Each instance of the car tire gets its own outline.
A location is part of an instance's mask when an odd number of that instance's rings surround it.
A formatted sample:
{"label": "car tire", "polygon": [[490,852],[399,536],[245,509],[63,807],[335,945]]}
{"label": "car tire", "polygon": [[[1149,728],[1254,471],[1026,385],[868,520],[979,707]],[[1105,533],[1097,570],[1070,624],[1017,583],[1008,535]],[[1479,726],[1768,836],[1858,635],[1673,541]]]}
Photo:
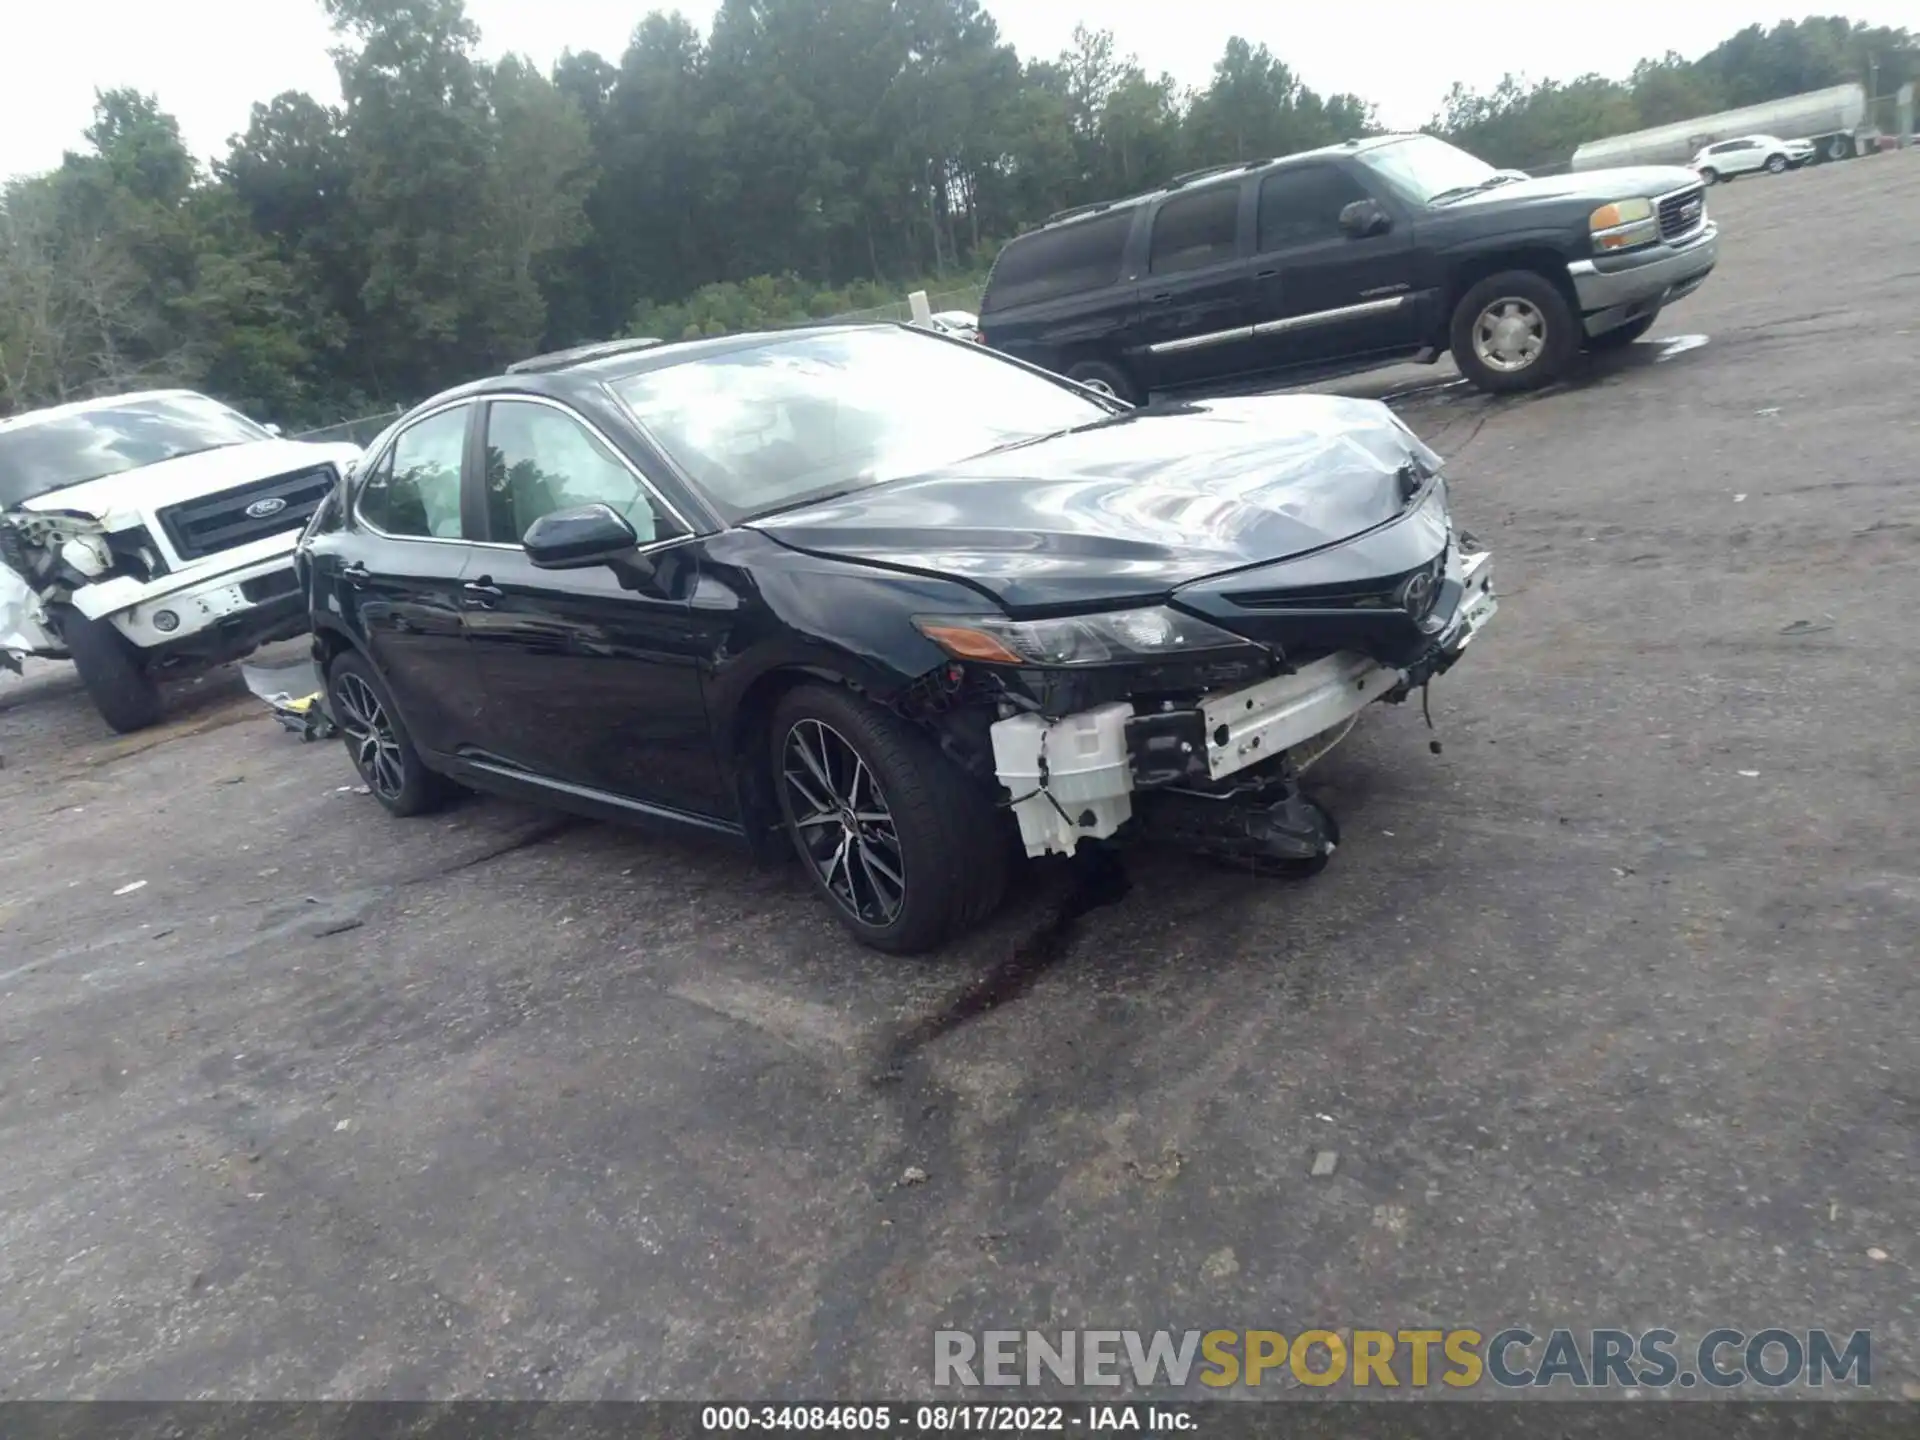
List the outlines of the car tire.
{"label": "car tire", "polygon": [[1120,366],[1108,361],[1093,359],[1084,359],[1072,363],[1065,372],[1070,380],[1131,405],[1140,405],[1145,396],[1136,381]]}
{"label": "car tire", "polygon": [[98,713],[115,732],[124,734],[151,727],[163,717],[163,704],[158,685],[146,667],[144,655],[108,621],[91,619],[70,607],[62,607],[57,627],[83,684]]}
{"label": "car tire", "polygon": [[345,651],[330,664],[327,676],[329,707],[353,766],[378,802],[393,815],[404,818],[429,812],[442,805],[453,789],[451,783],[425,765],[406,730],[389,691],[369,662],[355,651]]}
{"label": "car tire", "polygon": [[898,956],[927,952],[985,920],[1001,904],[1007,877],[1006,818],[987,793],[916,727],[839,687],[808,683],[786,692],[775,709],[769,729],[769,761],[784,830],[813,887],[861,943]]}
{"label": "car tire", "polygon": [[1769,173],[1776,175],[1784,173],[1788,167],[1788,162],[1784,154],[1776,153],[1768,157],[1765,167]]}
{"label": "car tire", "polygon": [[1471,287],[1455,306],[1449,332],[1450,350],[1462,375],[1482,391],[1508,393],[1536,389],[1558,378],[1580,345],[1580,329],[1573,308],[1552,281],[1535,271],[1517,270],[1492,275]]}
{"label": "car tire", "polygon": [[1587,337],[1586,347],[1589,351],[1602,352],[1623,349],[1635,342],[1647,333],[1658,319],[1658,310],[1596,336]]}
{"label": "car tire", "polygon": [[1702,167],[1699,173],[1704,185],[1712,186],[1723,182],[1731,178],[1723,175],[1712,166]]}

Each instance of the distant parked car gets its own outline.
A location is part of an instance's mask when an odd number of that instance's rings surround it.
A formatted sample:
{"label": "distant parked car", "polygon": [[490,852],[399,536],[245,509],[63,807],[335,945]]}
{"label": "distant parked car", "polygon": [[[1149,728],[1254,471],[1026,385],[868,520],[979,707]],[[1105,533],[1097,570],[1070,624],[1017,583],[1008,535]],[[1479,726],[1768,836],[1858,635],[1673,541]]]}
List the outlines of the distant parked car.
{"label": "distant parked car", "polygon": [[1764,171],[1779,174],[1807,163],[1815,154],[1815,146],[1808,140],[1788,140],[1766,135],[1750,135],[1702,147],[1691,164],[1707,184],[1729,181],[1739,175]]}

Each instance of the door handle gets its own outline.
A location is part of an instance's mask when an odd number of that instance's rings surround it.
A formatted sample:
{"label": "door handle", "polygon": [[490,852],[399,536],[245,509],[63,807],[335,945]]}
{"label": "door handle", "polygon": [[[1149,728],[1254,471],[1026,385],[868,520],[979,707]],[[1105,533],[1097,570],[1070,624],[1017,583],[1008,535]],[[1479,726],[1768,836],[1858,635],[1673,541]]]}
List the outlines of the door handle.
{"label": "door handle", "polygon": [[490,577],[482,577],[478,580],[467,582],[462,586],[467,598],[462,603],[471,608],[491,608],[493,601],[502,597],[504,592],[498,587],[491,583]]}
{"label": "door handle", "polygon": [[370,580],[371,574],[368,568],[362,561],[352,561],[344,565],[341,570],[341,575],[348,583],[357,587],[362,586]]}
{"label": "door handle", "polygon": [[1276,278],[1280,273],[1278,269],[1269,268],[1254,272],[1254,279],[1261,280]]}
{"label": "door handle", "polygon": [[1164,291],[1152,294],[1147,297],[1148,303],[1158,304],[1170,301],[1172,297],[1172,291]]}

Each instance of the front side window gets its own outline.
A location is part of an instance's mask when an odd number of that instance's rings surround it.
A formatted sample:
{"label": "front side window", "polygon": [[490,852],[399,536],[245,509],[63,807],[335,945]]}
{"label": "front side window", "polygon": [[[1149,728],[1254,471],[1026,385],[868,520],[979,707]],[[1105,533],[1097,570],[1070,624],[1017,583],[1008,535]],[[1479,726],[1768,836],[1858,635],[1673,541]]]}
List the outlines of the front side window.
{"label": "front side window", "polygon": [[1258,224],[1259,249],[1264,252],[1346,237],[1340,225],[1340,211],[1353,202],[1369,198],[1363,187],[1346,172],[1332,165],[1306,165],[1269,174],[1260,182]]}
{"label": "front side window", "polygon": [[486,496],[490,539],[520,543],[533,522],[547,514],[597,502],[608,505],[628,521],[642,545],[673,536],[679,528],[630,469],[600,438],[575,418],[552,406],[526,401],[495,401],[488,406],[486,445],[487,469]]}
{"label": "front side window", "polygon": [[462,405],[431,415],[401,431],[363,483],[358,500],[359,513],[366,522],[385,533],[399,537],[461,539],[461,470],[470,406]]}
{"label": "front side window", "polygon": [[1153,222],[1149,262],[1150,273],[1161,274],[1197,269],[1234,259],[1240,194],[1238,185],[1222,186],[1169,200],[1161,207]]}
{"label": "front side window", "polygon": [[1109,419],[1113,409],[1068,386],[979,347],[965,346],[904,328],[879,326],[799,333],[647,368],[608,382],[668,458],[694,481],[724,515],[734,522],[933,470],[968,457]]}
{"label": "front side window", "polygon": [[28,415],[0,430],[0,509],[8,509],[61,488],[219,448],[271,439],[271,433],[240,413],[205,396],[185,392],[136,397],[67,410],[42,417]]}

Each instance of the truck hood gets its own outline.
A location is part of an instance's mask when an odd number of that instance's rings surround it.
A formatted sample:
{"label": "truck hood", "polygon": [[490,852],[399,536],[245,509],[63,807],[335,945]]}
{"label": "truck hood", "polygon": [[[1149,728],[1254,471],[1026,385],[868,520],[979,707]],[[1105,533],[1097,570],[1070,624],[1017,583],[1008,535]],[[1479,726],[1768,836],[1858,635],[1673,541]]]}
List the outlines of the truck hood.
{"label": "truck hood", "polygon": [[218,493],[255,481],[328,463],[343,466],[361,455],[359,447],[343,444],[319,444],[276,438],[209,450],[71,485],[22,502],[18,509],[31,512],[87,515],[100,520],[109,531],[126,527],[161,507]]}
{"label": "truck hood", "polygon": [[1596,206],[1622,198],[1659,196],[1702,181],[1693,170],[1676,166],[1639,166],[1599,169],[1511,182],[1431,208],[1434,215],[1480,213],[1504,207],[1521,209],[1576,200]]}
{"label": "truck hood", "polygon": [[1147,408],[752,522],[751,527],[796,550],[964,581],[990,595],[1011,612],[1161,597],[1179,585],[1220,572],[1287,559],[1343,541],[1391,520],[1405,509],[1409,495],[1442,462],[1379,402],[1326,396],[1288,396],[1217,400]]}

